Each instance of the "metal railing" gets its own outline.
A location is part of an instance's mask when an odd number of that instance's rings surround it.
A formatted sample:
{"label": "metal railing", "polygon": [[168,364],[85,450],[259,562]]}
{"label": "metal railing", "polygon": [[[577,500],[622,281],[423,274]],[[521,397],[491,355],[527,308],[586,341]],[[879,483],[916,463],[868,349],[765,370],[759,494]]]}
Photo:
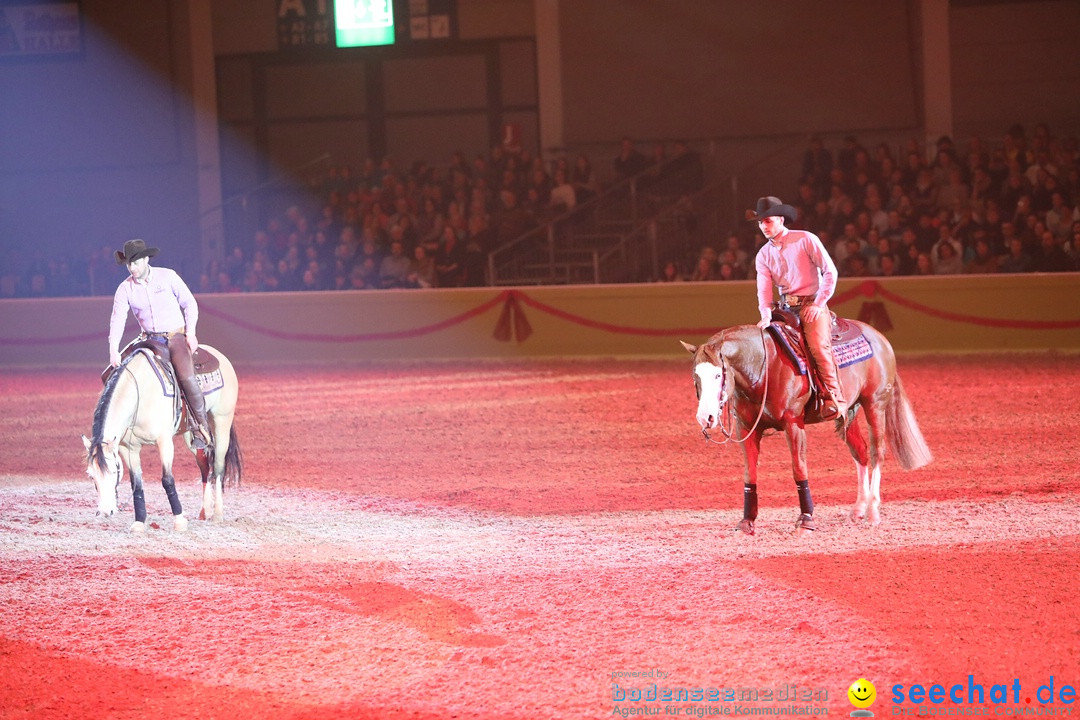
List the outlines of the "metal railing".
{"label": "metal railing", "polygon": [[669,259],[675,259],[681,264],[704,244],[717,244],[722,238],[723,228],[735,214],[731,178],[711,183],[689,195],[665,194],[662,190],[641,192],[641,186],[656,175],[654,171],[647,171],[607,188],[595,198],[553,218],[491,251],[488,256],[488,285],[505,285],[643,282],[659,278],[663,264]]}

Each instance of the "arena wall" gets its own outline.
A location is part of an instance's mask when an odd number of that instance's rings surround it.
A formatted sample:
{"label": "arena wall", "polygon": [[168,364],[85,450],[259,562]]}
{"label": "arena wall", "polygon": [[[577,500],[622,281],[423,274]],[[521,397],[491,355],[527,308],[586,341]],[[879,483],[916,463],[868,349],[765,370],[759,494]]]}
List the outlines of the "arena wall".
{"label": "arena wall", "polygon": [[[682,353],[678,339],[698,344],[720,328],[756,320],[753,283],[745,282],[584,286],[200,295],[199,339],[224,351],[239,365],[315,362],[328,363],[465,358],[628,356],[667,357]],[[831,305],[840,316],[865,319],[883,330],[899,353],[990,351],[1006,349],[1078,351],[1080,342],[1080,274],[1053,274],[842,280]],[[2,300],[0,306],[0,367],[26,366],[101,365],[107,358],[106,338],[111,297]],[[130,319],[126,339],[135,336],[135,322]]]}

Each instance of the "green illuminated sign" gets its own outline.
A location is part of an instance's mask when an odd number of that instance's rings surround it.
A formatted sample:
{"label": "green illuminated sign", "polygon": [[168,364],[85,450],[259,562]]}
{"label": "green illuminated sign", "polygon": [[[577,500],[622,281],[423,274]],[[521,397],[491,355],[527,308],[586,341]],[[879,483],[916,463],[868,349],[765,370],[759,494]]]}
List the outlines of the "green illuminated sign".
{"label": "green illuminated sign", "polygon": [[394,44],[395,35],[393,13],[393,0],[334,0],[334,7],[336,30],[336,43],[338,47],[357,47]]}

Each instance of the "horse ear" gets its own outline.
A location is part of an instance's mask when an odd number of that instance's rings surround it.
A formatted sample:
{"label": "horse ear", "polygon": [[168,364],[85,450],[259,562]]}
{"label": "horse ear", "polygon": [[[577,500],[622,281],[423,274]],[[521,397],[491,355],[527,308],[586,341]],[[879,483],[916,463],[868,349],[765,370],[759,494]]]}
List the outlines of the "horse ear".
{"label": "horse ear", "polygon": [[84,435],[82,435],[82,440],[85,448],[87,452],[89,452],[91,445],[91,441]]}
{"label": "horse ear", "polygon": [[684,349],[686,349],[693,356],[697,351],[698,347],[687,343],[680,340],[680,343]]}

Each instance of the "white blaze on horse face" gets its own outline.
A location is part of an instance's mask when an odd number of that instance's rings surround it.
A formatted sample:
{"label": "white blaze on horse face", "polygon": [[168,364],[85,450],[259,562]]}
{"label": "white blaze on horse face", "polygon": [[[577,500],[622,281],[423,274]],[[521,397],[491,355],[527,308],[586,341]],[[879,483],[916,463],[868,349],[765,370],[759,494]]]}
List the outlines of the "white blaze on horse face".
{"label": "white blaze on horse face", "polygon": [[698,405],[696,417],[699,426],[706,430],[714,427],[718,424],[724,383],[723,371],[721,367],[707,362],[701,362],[694,367],[695,383],[698,393]]}

